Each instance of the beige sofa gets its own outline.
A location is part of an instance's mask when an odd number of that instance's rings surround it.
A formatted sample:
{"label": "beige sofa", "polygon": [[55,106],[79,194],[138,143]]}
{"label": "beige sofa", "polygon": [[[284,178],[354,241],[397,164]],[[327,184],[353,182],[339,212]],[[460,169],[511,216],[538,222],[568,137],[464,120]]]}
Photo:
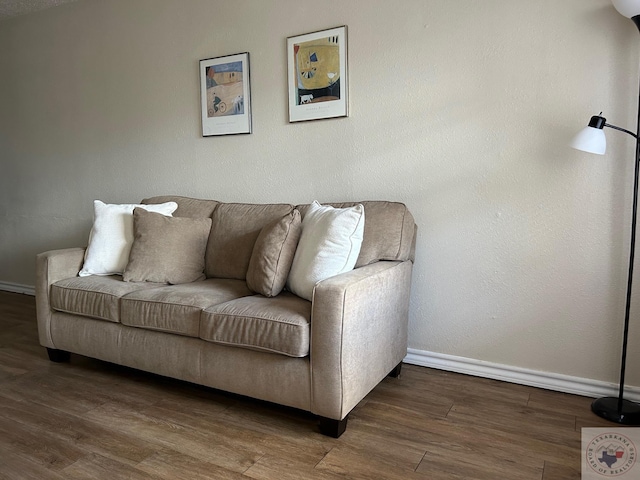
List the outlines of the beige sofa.
{"label": "beige sofa", "polygon": [[[320,417],[320,432],[336,437],[345,431],[348,413],[388,374],[397,374],[407,349],[407,325],[416,228],[412,215],[402,203],[378,201],[362,202],[366,216],[362,246],[354,270],[320,281],[314,288],[312,302],[285,291],[272,298],[252,293],[245,278],[252,251],[261,229],[272,220],[297,208],[303,217],[308,206],[239,204],[164,195],[143,200],[146,205],[174,201],[179,205],[173,216],[213,219],[206,252],[205,280],[175,285],[123,281],[123,276],[77,276],[83,264],[85,248],[71,248],[38,254],[36,296],[39,339],[53,361],[68,361],[70,352],[312,412]],[[344,208],[356,203],[331,205]]]}

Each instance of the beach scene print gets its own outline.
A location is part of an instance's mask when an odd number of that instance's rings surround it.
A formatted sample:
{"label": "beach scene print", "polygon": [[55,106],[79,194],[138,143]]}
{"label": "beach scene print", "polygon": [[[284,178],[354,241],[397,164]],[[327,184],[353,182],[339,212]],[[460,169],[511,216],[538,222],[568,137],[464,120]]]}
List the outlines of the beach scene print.
{"label": "beach scene print", "polygon": [[243,90],[244,92],[242,61],[238,61],[206,67],[207,116],[208,118],[235,115],[239,115],[244,114],[244,101]]}

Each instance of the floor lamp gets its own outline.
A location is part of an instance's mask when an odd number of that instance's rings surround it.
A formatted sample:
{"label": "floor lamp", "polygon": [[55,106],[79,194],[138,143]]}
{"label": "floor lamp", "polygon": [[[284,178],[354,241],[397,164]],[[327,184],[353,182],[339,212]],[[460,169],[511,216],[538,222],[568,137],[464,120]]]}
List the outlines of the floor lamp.
{"label": "floor lamp", "polygon": [[[640,168],[640,94],[639,92],[637,133],[607,123],[605,118],[599,115],[592,117],[587,127],[577,134],[571,144],[572,148],[596,154],[604,154],[606,149],[606,140],[603,129],[607,127],[627,133],[636,139],[635,164],[630,254],[629,259],[622,355],[618,397],[604,397],[596,400],[591,404],[592,411],[602,418],[624,425],[640,425],[640,404],[623,399],[626,363],[633,272],[635,252],[637,212],[638,202],[638,184]],[[619,13],[633,20],[640,31],[640,0],[612,0],[613,5]]]}

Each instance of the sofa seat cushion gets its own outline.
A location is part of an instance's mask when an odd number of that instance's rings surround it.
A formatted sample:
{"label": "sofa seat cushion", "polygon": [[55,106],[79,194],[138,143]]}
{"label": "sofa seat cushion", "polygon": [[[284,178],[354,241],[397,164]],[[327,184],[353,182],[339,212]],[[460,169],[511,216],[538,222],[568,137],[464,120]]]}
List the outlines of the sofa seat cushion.
{"label": "sofa seat cushion", "polygon": [[198,337],[201,311],[208,307],[253,294],[247,287],[245,282],[240,280],[220,279],[210,279],[186,284],[169,285],[133,292],[121,299],[121,323],[125,325],[153,330],[163,331],[193,337]]}
{"label": "sofa seat cushion", "polygon": [[293,357],[304,357],[309,355],[311,303],[288,292],[284,292],[277,296],[270,298],[258,295],[243,298],[207,308],[202,312],[200,326],[200,338],[210,342],[282,354]]}
{"label": "sofa seat cushion", "polygon": [[104,276],[95,276],[74,277],[58,281],[51,285],[51,307],[55,310],[74,314],[83,315],[98,319],[114,322],[120,322],[120,299],[124,296],[135,291],[156,288],[160,284],[148,283],[125,283],[120,275]]}

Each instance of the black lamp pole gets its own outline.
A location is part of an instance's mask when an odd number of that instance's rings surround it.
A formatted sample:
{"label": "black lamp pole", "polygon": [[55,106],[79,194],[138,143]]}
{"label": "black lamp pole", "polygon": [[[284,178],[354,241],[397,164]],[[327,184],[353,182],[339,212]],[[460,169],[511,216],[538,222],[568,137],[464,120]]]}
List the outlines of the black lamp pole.
{"label": "black lamp pole", "polygon": [[[594,126],[597,128],[610,127],[629,134],[636,138],[635,168],[631,233],[631,239],[628,274],[624,327],[619,392],[618,397],[604,397],[596,400],[591,404],[592,411],[601,417],[614,422],[626,425],[640,425],[640,404],[623,399],[625,378],[631,299],[635,252],[638,199],[638,185],[640,169],[640,90],[639,92],[637,129],[635,134],[622,128],[607,124],[605,119],[601,117],[592,117],[602,119],[602,126]],[[640,31],[640,15],[631,18]]]}

